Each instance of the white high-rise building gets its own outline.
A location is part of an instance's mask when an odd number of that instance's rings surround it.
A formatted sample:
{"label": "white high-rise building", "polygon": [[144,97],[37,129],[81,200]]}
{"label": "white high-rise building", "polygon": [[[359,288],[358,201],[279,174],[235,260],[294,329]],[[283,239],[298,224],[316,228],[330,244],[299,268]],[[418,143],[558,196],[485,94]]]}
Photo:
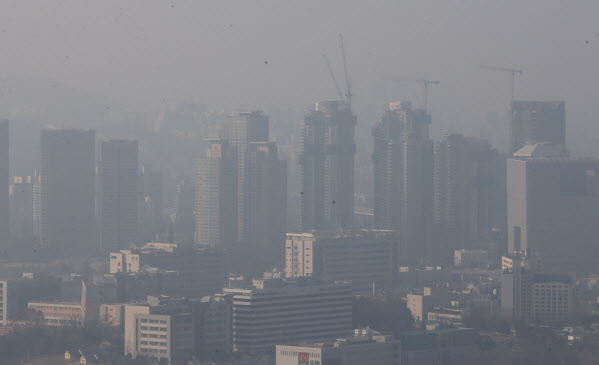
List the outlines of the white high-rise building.
{"label": "white high-rise building", "polygon": [[195,240],[197,244],[214,246],[237,241],[237,167],[237,150],[231,147],[226,140],[210,140],[210,145],[205,157],[198,159],[196,163],[196,206],[195,211],[196,225]]}

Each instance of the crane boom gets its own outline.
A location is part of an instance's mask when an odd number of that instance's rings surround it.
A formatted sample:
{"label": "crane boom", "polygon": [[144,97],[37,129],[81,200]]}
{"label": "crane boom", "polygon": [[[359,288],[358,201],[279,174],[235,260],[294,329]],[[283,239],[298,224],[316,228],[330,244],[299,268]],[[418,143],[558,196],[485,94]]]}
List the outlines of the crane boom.
{"label": "crane boom", "polygon": [[330,75],[336,89],[336,91],[339,97],[339,99],[343,99],[343,95],[340,89],[337,81],[334,74],[333,70],[327,57],[324,53],[322,56],[325,62]]}
{"label": "crane boom", "polygon": [[481,68],[488,70],[504,72],[509,72],[511,76],[510,81],[510,97],[509,114],[510,120],[509,131],[510,145],[510,149],[513,149],[511,145],[513,141],[514,131],[514,127],[513,104],[515,96],[515,78],[516,74],[522,74],[524,70],[517,69],[498,67],[494,66],[482,65]]}
{"label": "crane boom", "polygon": [[506,68],[493,66],[483,65],[480,67],[483,69],[499,71],[509,72],[521,74],[523,73],[523,70],[518,69]]}
{"label": "crane boom", "polygon": [[346,92],[345,96],[348,104],[351,106],[352,95],[351,90],[351,79],[348,71],[345,51],[344,49],[344,45],[343,38],[342,34],[339,34],[339,43],[340,51],[342,56],[344,71],[345,80]]}
{"label": "crane boom", "polygon": [[405,78],[395,78],[388,77],[383,79],[385,80],[397,82],[419,83],[423,85],[423,107],[425,111],[427,110],[428,98],[428,85],[431,84],[437,85],[440,84],[440,81],[434,80],[419,79]]}

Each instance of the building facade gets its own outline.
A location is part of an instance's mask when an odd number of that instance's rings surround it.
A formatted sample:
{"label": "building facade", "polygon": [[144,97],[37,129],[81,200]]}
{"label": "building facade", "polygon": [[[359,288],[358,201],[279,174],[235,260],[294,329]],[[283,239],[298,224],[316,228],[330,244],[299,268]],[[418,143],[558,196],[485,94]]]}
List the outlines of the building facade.
{"label": "building facade", "polygon": [[40,313],[42,317],[42,323],[46,325],[55,326],[74,326],[83,324],[83,319],[81,303],[75,302],[42,301],[31,301],[27,304],[29,309]]}
{"label": "building facade", "polygon": [[237,192],[238,184],[237,180],[238,166],[237,160],[238,156],[237,149],[230,146],[226,140],[210,140],[210,146],[206,153],[206,157],[198,159],[196,163],[196,201],[195,216],[196,222],[195,243],[202,245],[215,246],[237,242],[238,238],[238,211],[237,207],[238,201],[238,196]]}
{"label": "building facade", "polygon": [[384,365],[401,365],[401,342],[389,336],[373,335],[375,336],[358,336],[343,338],[332,342],[316,343],[310,343],[295,345],[276,345],[276,365]]}
{"label": "building facade", "polygon": [[444,262],[452,258],[453,250],[472,247],[474,243],[489,241],[492,226],[490,209],[491,187],[498,176],[494,176],[492,160],[496,158],[496,154],[486,140],[474,138],[466,138],[459,134],[444,135],[442,140],[435,143],[434,156],[434,209],[433,213],[434,231],[432,252],[427,254],[433,261]]}
{"label": "building facade", "polygon": [[562,101],[514,101],[512,105],[512,110],[513,116],[510,131],[510,155],[526,145],[527,143],[548,142],[565,146],[566,142],[565,111],[565,103]]}
{"label": "building facade", "polygon": [[101,143],[100,174],[100,229],[102,250],[108,252],[126,248],[137,241],[138,235],[138,174],[138,146],[137,141],[113,140]]}
{"label": "building facade", "polygon": [[596,238],[599,234],[599,160],[569,158],[564,152],[563,147],[550,144],[538,143],[533,145],[528,145],[515,153],[508,161],[508,252],[529,251],[539,255],[543,261],[545,269],[551,271],[592,271],[599,260],[599,253],[596,249]]}
{"label": "building facade", "polygon": [[26,176],[24,177],[14,177],[13,182],[9,187],[10,224],[10,234],[13,239],[21,242],[25,241],[32,242],[35,236],[34,229],[34,189],[36,178],[35,176]]}
{"label": "building facade", "polygon": [[433,202],[432,198],[433,144],[429,137],[430,116],[423,110],[412,109],[411,102],[395,102],[390,104],[389,110],[384,113],[380,121],[373,127],[374,147],[373,157],[374,169],[374,223],[376,228],[397,230],[400,234],[399,256],[401,261],[406,262],[422,257],[426,254],[427,238],[427,228],[431,223]]}
{"label": "building facade", "polygon": [[68,129],[61,130],[41,130],[41,245],[55,253],[69,251],[70,254],[88,254],[98,250],[97,234],[95,211],[95,134],[93,130],[88,131]]}
{"label": "building facade", "polygon": [[9,185],[10,181],[9,174],[9,124],[8,120],[0,120],[0,247],[6,247],[9,245],[10,235],[10,230],[9,226],[10,222],[9,205]]}
{"label": "building facade", "polygon": [[244,215],[246,232],[245,237],[246,241],[252,245],[268,247],[279,252],[282,257],[280,248],[285,236],[287,219],[287,163],[278,159],[278,152],[276,143],[260,142],[251,142],[247,148],[245,180],[244,205],[247,214]]}
{"label": "building facade", "polygon": [[260,111],[254,111],[248,112],[240,111],[236,111],[228,116],[223,129],[223,138],[227,140],[232,147],[236,149],[237,155],[237,221],[238,227],[236,231],[238,235],[238,241],[247,241],[249,237],[249,233],[247,224],[249,219],[248,215],[251,214],[248,210],[246,197],[248,185],[246,176],[249,168],[246,158],[250,144],[257,142],[265,143],[269,142],[269,118]]}
{"label": "building facade", "polygon": [[317,102],[315,110],[307,113],[301,126],[299,160],[300,217],[299,228],[300,232],[308,232],[314,229],[326,229],[349,228],[353,226],[354,212],[354,161],[356,150],[354,138],[354,131],[357,120],[347,103],[340,101]]}
{"label": "building facade", "polygon": [[530,323],[538,323],[546,325],[554,325],[565,324],[571,317],[574,311],[574,287],[572,278],[568,275],[558,274],[535,273],[528,269],[519,267],[503,271],[501,278],[501,312],[504,317],[515,322]]}
{"label": "building facade", "polygon": [[224,289],[224,293],[233,295],[232,311],[233,315],[233,332],[232,339],[234,351],[261,352],[274,350],[278,343],[291,343],[303,341],[311,341],[315,342],[334,339],[347,336],[352,331],[352,292],[350,283],[322,283],[306,281],[283,281],[276,279],[254,280],[255,287],[248,289]]}
{"label": "building facade", "polygon": [[287,278],[311,277],[317,280],[330,281],[342,280],[351,282],[354,295],[371,295],[378,290],[389,289],[393,287],[397,273],[397,236],[394,231],[378,230],[349,231],[341,233],[329,234],[321,233],[287,234],[286,246],[286,263],[285,274]]}

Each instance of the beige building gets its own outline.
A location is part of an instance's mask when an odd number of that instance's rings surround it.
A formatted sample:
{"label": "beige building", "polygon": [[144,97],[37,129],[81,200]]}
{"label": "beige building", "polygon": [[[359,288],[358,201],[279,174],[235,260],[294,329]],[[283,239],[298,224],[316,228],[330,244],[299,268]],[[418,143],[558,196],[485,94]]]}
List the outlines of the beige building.
{"label": "beige building", "polygon": [[401,365],[401,343],[390,336],[373,335],[375,336],[357,336],[345,338],[330,342],[306,344],[301,344],[293,346],[285,345],[280,345],[276,346],[276,365]]}
{"label": "beige building", "polygon": [[428,311],[432,309],[435,306],[443,305],[448,303],[448,297],[446,292],[438,288],[424,287],[421,293],[407,294],[407,306],[411,313],[416,323],[421,323],[426,321],[428,317]]}
{"label": "beige building", "polygon": [[75,325],[80,325],[83,323],[83,319],[81,303],[77,302],[70,302],[36,301],[28,303],[28,308],[41,313],[43,317],[43,324],[52,326]]}
{"label": "beige building", "polygon": [[133,272],[139,272],[140,268],[140,255],[129,250],[120,250],[120,252],[110,252],[110,274]]}

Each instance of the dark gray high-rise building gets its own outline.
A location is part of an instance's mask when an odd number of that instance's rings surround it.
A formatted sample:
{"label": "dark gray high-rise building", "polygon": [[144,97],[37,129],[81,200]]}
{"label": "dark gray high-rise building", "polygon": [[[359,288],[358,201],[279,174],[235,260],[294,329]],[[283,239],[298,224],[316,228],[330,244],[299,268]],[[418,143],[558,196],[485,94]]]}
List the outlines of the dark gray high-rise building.
{"label": "dark gray high-rise building", "polygon": [[236,148],[238,156],[237,161],[238,166],[237,173],[238,186],[237,191],[238,196],[237,201],[238,221],[238,241],[247,241],[249,237],[248,227],[246,225],[248,220],[246,202],[246,176],[248,167],[246,163],[246,156],[248,152],[249,144],[255,142],[269,142],[269,118],[260,111],[245,112],[237,111],[231,114],[227,119],[224,125],[222,138],[228,140],[231,147]]}
{"label": "dark gray high-rise building", "polygon": [[565,103],[562,101],[514,101],[512,105],[513,114],[512,123],[510,130],[510,155],[523,147],[528,142],[549,142],[564,145],[566,144],[565,111]]}
{"label": "dark gray high-rise building", "polygon": [[508,161],[507,195],[508,199],[508,252],[527,250],[540,256],[546,269],[550,271],[564,271],[587,272],[595,270],[599,261],[599,253],[597,242],[599,234],[599,160],[571,158],[563,146],[547,143],[538,143],[525,146],[514,154]]}
{"label": "dark gray high-rise building", "polygon": [[246,213],[247,241],[252,244],[279,250],[285,238],[286,230],[287,188],[287,163],[278,159],[278,152],[276,143],[262,142],[254,142],[249,145],[246,157],[247,170],[246,175]]}
{"label": "dark gray high-rise building", "polygon": [[8,120],[0,120],[0,247],[6,247],[9,243],[9,196],[9,185],[10,181],[9,174],[9,124]]}
{"label": "dark gray high-rise building", "polygon": [[346,102],[340,101],[324,101],[316,104],[315,110],[307,113],[301,126],[299,159],[300,167],[299,176],[300,184],[300,215],[299,230],[304,233],[314,229],[328,229],[347,228],[353,226],[354,210],[354,161],[356,150],[354,132],[357,119]]}
{"label": "dark gray high-rise building", "polygon": [[100,229],[102,249],[105,251],[114,252],[128,247],[129,243],[136,243],[138,236],[137,232],[138,216],[138,141],[116,140],[101,143],[100,176]]}
{"label": "dark gray high-rise building", "polygon": [[238,235],[237,230],[238,226],[237,219],[237,173],[238,169],[237,154],[237,149],[233,147],[225,140],[209,140],[210,144],[205,157],[198,159],[196,163],[196,192],[195,197],[196,201],[195,214],[196,223],[195,242],[201,245],[215,246],[237,242]]}
{"label": "dark gray high-rise building", "polygon": [[429,137],[430,116],[423,110],[412,109],[411,102],[394,102],[373,129],[374,145],[373,159],[374,167],[374,223],[376,228],[398,230],[400,234],[399,257],[400,263],[424,256],[427,242],[427,230],[432,220],[433,144]]}
{"label": "dark gray high-rise building", "polygon": [[434,260],[452,260],[454,249],[471,248],[475,242],[488,242],[491,229],[490,202],[491,189],[494,179],[493,160],[497,157],[495,152],[486,140],[475,138],[467,138],[457,134],[445,135],[442,140],[435,143],[434,158],[434,224],[433,247],[429,257]]}
{"label": "dark gray high-rise building", "polygon": [[161,172],[153,169],[149,166],[143,164],[139,172],[138,185],[138,202],[139,206],[138,213],[138,229],[141,241],[154,240],[156,235],[164,231],[163,207],[163,177]]}
{"label": "dark gray high-rise building", "polygon": [[180,237],[184,243],[191,243],[194,241],[195,225],[194,211],[195,207],[195,185],[191,184],[186,181],[183,181],[178,184],[175,196],[175,217],[174,228],[176,235]]}
{"label": "dark gray high-rise building", "polygon": [[95,136],[94,130],[61,129],[63,130],[41,130],[41,137],[41,246],[58,253],[67,251],[71,254],[86,254],[97,251],[98,245],[95,211]]}

